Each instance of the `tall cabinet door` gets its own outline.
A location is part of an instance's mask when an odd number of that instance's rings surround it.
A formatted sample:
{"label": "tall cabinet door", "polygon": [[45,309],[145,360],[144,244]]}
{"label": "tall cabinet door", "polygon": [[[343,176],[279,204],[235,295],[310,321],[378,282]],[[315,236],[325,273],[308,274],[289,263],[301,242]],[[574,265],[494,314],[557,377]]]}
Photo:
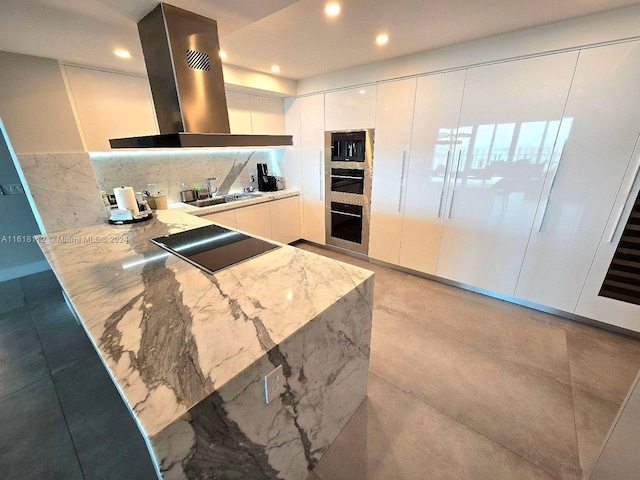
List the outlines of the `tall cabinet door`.
{"label": "tall cabinet door", "polygon": [[344,130],[361,130],[376,127],[376,85],[367,87],[355,88],[325,94],[325,126],[327,131]]}
{"label": "tall cabinet door", "polygon": [[416,79],[410,79],[382,84],[378,86],[372,187],[369,257],[397,265],[399,261],[402,228],[402,200],[406,179],[416,85]]}
{"label": "tall cabinet door", "polygon": [[513,295],[550,161],[554,156],[554,146],[576,63],[577,53],[573,52],[468,69],[453,162],[455,166],[451,179],[436,275],[502,294]]}
{"label": "tall cabinet door", "polygon": [[516,291],[517,297],[569,312],[573,312],[631,158],[640,128],[640,89],[637,84],[640,77],[640,42],[635,42],[581,50],[563,121],[563,135],[566,139],[559,164],[553,164],[550,173],[552,188],[545,192],[531,236]]}
{"label": "tall cabinet door", "polygon": [[[622,183],[622,187],[614,205],[602,238],[579,299],[575,312],[580,315],[631,330],[640,332],[640,305],[602,296],[599,293],[624,232],[626,223],[630,217],[632,209],[640,194],[640,143],[633,155],[633,160]],[[632,273],[637,282],[638,262],[616,259],[616,268],[625,270]],[[636,236],[624,240],[636,243]],[[631,103],[628,108],[634,108]],[[639,291],[636,298],[640,298]]]}
{"label": "tall cabinet door", "polygon": [[447,180],[450,176],[466,71],[446,73],[419,78],[417,84],[412,138],[407,173],[403,218],[402,237],[399,261],[400,265],[430,274],[435,273],[442,226],[442,221],[447,191]]}
{"label": "tall cabinet door", "polygon": [[299,98],[301,124],[300,131],[300,137],[302,172],[302,218],[303,238],[319,244],[325,244],[325,216],[324,193],[324,94]]}

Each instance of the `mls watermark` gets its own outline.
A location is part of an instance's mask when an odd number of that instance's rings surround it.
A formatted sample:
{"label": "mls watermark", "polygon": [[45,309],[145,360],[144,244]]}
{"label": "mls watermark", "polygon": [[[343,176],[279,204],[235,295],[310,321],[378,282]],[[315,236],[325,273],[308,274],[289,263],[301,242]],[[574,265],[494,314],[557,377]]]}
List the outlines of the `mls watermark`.
{"label": "mls watermark", "polygon": [[56,243],[73,244],[85,244],[89,243],[94,244],[104,244],[127,243],[127,237],[122,235],[104,236],[82,236],[60,235],[19,235],[5,236],[3,235],[0,239],[0,244],[35,243],[45,243],[52,244]]}

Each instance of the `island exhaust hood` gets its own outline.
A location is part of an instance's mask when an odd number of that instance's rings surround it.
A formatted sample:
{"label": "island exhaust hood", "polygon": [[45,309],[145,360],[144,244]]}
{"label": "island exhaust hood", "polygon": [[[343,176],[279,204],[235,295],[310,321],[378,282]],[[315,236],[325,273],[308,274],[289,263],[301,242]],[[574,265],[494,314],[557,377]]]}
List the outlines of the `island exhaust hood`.
{"label": "island exhaust hood", "polygon": [[131,148],[230,147],[272,147],[292,145],[292,135],[230,134],[230,130],[216,21],[161,2],[138,23],[138,28],[158,123],[160,134],[155,135],[110,139],[111,148]]}

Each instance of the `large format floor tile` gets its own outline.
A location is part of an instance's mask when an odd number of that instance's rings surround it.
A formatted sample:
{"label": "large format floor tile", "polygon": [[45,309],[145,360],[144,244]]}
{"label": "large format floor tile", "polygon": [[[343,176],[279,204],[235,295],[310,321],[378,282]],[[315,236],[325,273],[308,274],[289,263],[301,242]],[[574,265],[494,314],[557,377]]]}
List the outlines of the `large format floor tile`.
{"label": "large format floor tile", "polygon": [[27,303],[30,305],[34,305],[38,303],[46,302],[51,298],[57,297],[61,295],[61,288],[52,270],[45,271],[20,278],[21,283]]}
{"label": "large format floor tile", "polygon": [[81,471],[74,449],[51,379],[47,378],[0,400],[0,476],[7,479],[24,480],[72,480],[84,478]]}
{"label": "large format floor tile", "polygon": [[129,479],[144,480],[157,478],[146,444],[135,422],[98,357],[95,356],[75,364],[52,376],[62,405],[84,474],[87,479]]}
{"label": "large format floor tile", "polygon": [[359,408],[324,456],[314,471],[322,480],[403,479],[429,480],[450,479],[482,479],[503,480],[550,479],[555,478],[543,470],[426,404],[376,376],[371,374],[368,389],[368,398]]}
{"label": "large format floor tile", "polygon": [[21,306],[25,304],[25,300],[20,281],[20,278],[6,281],[0,283],[0,312],[4,312]]}
{"label": "large format floor tile", "polygon": [[0,335],[0,398],[1,398],[50,375],[36,330],[32,328],[18,333]]}
{"label": "large format floor tile", "polygon": [[565,332],[562,328],[546,325],[519,314],[511,309],[498,309],[463,297],[451,295],[433,287],[434,282],[417,277],[409,277],[396,289],[386,296],[380,307],[440,334],[466,343],[484,351],[535,370],[565,383],[569,384],[569,370]]}
{"label": "large format floor tile", "polygon": [[577,438],[581,468],[583,472],[583,478],[587,479],[589,473],[595,464],[607,435],[620,408],[620,404],[610,402],[590,393],[577,388],[573,388],[573,395]]}
{"label": "large format floor tile", "polygon": [[627,395],[629,388],[640,368],[640,349],[636,342],[627,342],[631,340],[612,334],[596,338],[592,335],[576,334],[572,332],[567,332],[567,341],[572,385],[583,390],[593,393],[602,398],[620,405]]}
{"label": "large format floor tile", "polygon": [[437,334],[421,326],[377,309],[374,313],[370,370],[381,377],[483,435],[560,478],[573,479],[580,477],[572,397],[570,386],[521,366],[485,353],[468,345]]}
{"label": "large format floor tile", "polygon": [[40,338],[43,350],[52,374],[76,362],[96,355],[95,350],[85,331],[76,321],[68,306],[61,295],[56,295],[46,303],[31,306],[31,314]]}

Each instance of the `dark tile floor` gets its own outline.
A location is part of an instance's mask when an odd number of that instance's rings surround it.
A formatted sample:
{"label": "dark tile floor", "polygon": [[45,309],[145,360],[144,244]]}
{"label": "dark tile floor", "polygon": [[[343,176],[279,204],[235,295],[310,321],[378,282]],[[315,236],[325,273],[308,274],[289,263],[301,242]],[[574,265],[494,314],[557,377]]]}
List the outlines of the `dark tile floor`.
{"label": "dark tile floor", "polygon": [[[640,367],[640,341],[410,275],[302,243],[296,246],[376,271],[369,394],[308,480],[427,479],[586,479],[616,413]],[[0,284],[0,479],[144,479],[156,477],[145,445],[130,415],[84,333],[67,308],[52,272],[43,273]]]}
{"label": "dark tile floor", "polygon": [[9,480],[138,479],[143,480],[157,478],[143,438],[83,329],[78,325],[62,297],[60,287],[51,270],[19,279],[0,283],[0,414],[0,478]]}

